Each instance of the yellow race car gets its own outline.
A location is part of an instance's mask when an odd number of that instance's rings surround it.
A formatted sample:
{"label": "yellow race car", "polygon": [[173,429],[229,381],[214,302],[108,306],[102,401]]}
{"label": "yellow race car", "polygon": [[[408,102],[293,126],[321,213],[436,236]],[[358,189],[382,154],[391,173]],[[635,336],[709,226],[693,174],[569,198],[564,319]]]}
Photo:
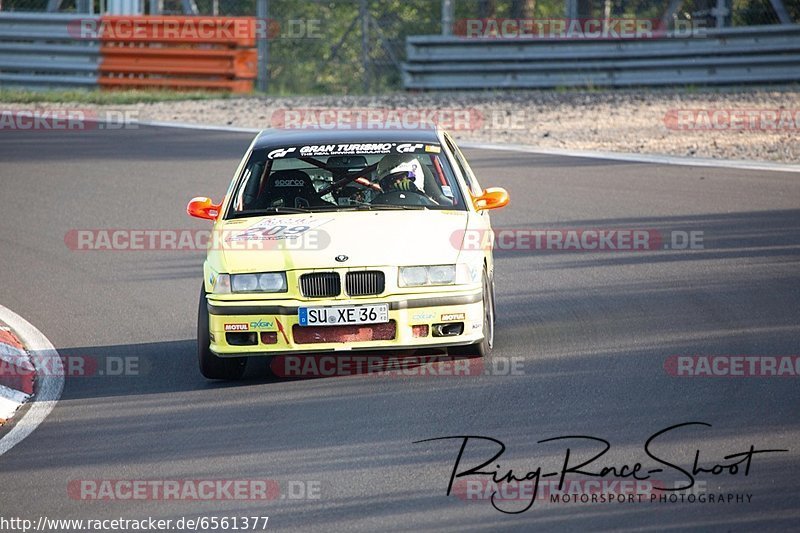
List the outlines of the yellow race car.
{"label": "yellow race car", "polygon": [[210,379],[236,379],[243,375],[248,357],[358,350],[378,351],[444,347],[450,353],[489,354],[494,336],[493,239],[488,211],[508,204],[508,193],[501,188],[482,189],[460,150],[446,132],[433,130],[263,131],[255,138],[240,163],[225,198],[219,205],[204,197],[193,198],[186,209],[191,216],[214,221],[199,304],[198,321],[198,355],[201,374]]}

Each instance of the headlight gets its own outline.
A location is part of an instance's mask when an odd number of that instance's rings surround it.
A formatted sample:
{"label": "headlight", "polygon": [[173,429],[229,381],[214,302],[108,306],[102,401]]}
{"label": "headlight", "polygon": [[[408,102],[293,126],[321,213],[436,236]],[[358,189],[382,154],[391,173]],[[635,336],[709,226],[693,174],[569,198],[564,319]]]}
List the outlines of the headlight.
{"label": "headlight", "polygon": [[242,275],[233,275],[231,284],[233,292],[254,292],[258,287],[258,277],[254,274],[246,274]]}
{"label": "headlight", "polygon": [[444,266],[432,266],[428,268],[428,277],[430,284],[434,285],[451,284],[455,282],[455,265],[446,265]]}
{"label": "headlight", "polygon": [[427,271],[426,267],[400,267],[399,286],[421,286],[426,284],[427,280]]}
{"label": "headlight", "polygon": [[287,286],[285,273],[279,272],[274,272],[272,273],[266,273],[258,275],[258,287],[260,291],[267,292],[284,292],[287,290]]}
{"label": "headlight", "polygon": [[[247,274],[238,274],[230,275],[230,280],[227,281],[228,287],[227,293],[246,293],[261,292],[272,293],[287,292],[287,287],[286,276],[284,272],[269,272],[271,273]],[[228,278],[228,275],[218,275],[218,277],[214,292],[219,293],[224,292],[216,290],[222,277]]]}
{"label": "headlight", "polygon": [[424,266],[400,267],[399,272],[399,278],[398,282],[400,287],[408,287],[438,285],[450,285],[455,283],[456,279],[456,265],[436,265],[434,266]]}

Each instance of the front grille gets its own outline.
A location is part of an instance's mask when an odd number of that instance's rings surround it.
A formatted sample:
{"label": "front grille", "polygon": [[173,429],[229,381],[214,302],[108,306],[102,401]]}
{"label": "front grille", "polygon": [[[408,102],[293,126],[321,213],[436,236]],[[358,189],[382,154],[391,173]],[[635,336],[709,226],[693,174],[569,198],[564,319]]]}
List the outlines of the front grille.
{"label": "front grille", "polygon": [[346,274],[346,291],[349,296],[364,296],[381,294],[384,290],[385,284],[385,277],[383,271],[351,271]]}
{"label": "front grille", "polygon": [[323,273],[311,273],[301,275],[299,279],[300,290],[304,297],[313,298],[324,298],[335,297],[339,295],[341,291],[340,277],[337,273],[329,272]]}
{"label": "front grille", "polygon": [[390,322],[381,324],[325,326],[301,326],[296,324],[292,328],[292,336],[296,344],[335,343],[365,342],[383,340],[393,340],[396,335],[396,322],[392,319]]}

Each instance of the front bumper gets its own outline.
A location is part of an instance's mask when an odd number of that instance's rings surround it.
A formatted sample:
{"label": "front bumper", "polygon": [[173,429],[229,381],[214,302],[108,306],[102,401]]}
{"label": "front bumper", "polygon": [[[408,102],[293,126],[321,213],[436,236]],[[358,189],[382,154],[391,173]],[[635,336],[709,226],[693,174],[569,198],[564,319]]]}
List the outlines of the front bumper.
{"label": "front bumper", "polygon": [[[231,301],[208,298],[209,326],[212,352],[219,356],[257,356],[351,350],[393,350],[443,347],[473,344],[482,340],[483,309],[482,293],[480,289],[471,291],[354,299],[346,300],[300,301],[294,300]],[[353,326],[321,326],[303,327],[298,324],[298,308],[306,306],[333,306],[379,304],[389,304],[389,324]],[[436,324],[446,324],[450,333],[459,330],[458,324],[464,324],[459,335],[436,336]]]}

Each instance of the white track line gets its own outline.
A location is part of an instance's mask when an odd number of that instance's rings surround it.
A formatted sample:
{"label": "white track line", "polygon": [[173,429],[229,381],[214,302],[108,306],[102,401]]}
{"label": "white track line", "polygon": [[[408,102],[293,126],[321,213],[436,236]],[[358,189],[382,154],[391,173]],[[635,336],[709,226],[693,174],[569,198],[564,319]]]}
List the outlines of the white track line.
{"label": "white track line", "polygon": [[540,148],[532,146],[513,144],[496,144],[464,141],[459,143],[461,147],[491,150],[519,152],[572,157],[600,159],[655,164],[701,167],[711,167],[750,170],[793,172],[800,173],[800,165],[785,164],[744,160],[731,160],[644,154],[584,151]]}
{"label": "white track line", "polygon": [[244,133],[258,133],[262,131],[262,129],[254,128],[249,128],[229,126],[215,125],[208,125],[189,123],[158,121],[131,121],[131,123],[139,125],[157,127],[162,127],[182,129],[202,130]]}
{"label": "white track line", "polygon": [[0,455],[5,453],[32,433],[45,419],[55,406],[61,395],[64,384],[64,375],[62,363],[57,351],[49,340],[37,329],[24,319],[4,306],[0,305],[0,319],[11,327],[22,343],[31,354],[31,359],[37,371],[37,393],[28,410],[23,417],[15,421],[14,427],[0,441]]}
{"label": "white track line", "polygon": [[[796,165],[756,161],[684,157],[652,154],[643,154],[553,149],[517,144],[498,144],[478,142],[464,141],[458,145],[467,148],[508,151],[572,157],[600,159],[642,163],[684,166],[725,168],[748,170],[775,171],[784,172],[800,172],[800,165]],[[133,123],[144,126],[243,133],[259,133],[262,129],[215,125],[206,125],[189,123],[158,121],[134,121]]]}

